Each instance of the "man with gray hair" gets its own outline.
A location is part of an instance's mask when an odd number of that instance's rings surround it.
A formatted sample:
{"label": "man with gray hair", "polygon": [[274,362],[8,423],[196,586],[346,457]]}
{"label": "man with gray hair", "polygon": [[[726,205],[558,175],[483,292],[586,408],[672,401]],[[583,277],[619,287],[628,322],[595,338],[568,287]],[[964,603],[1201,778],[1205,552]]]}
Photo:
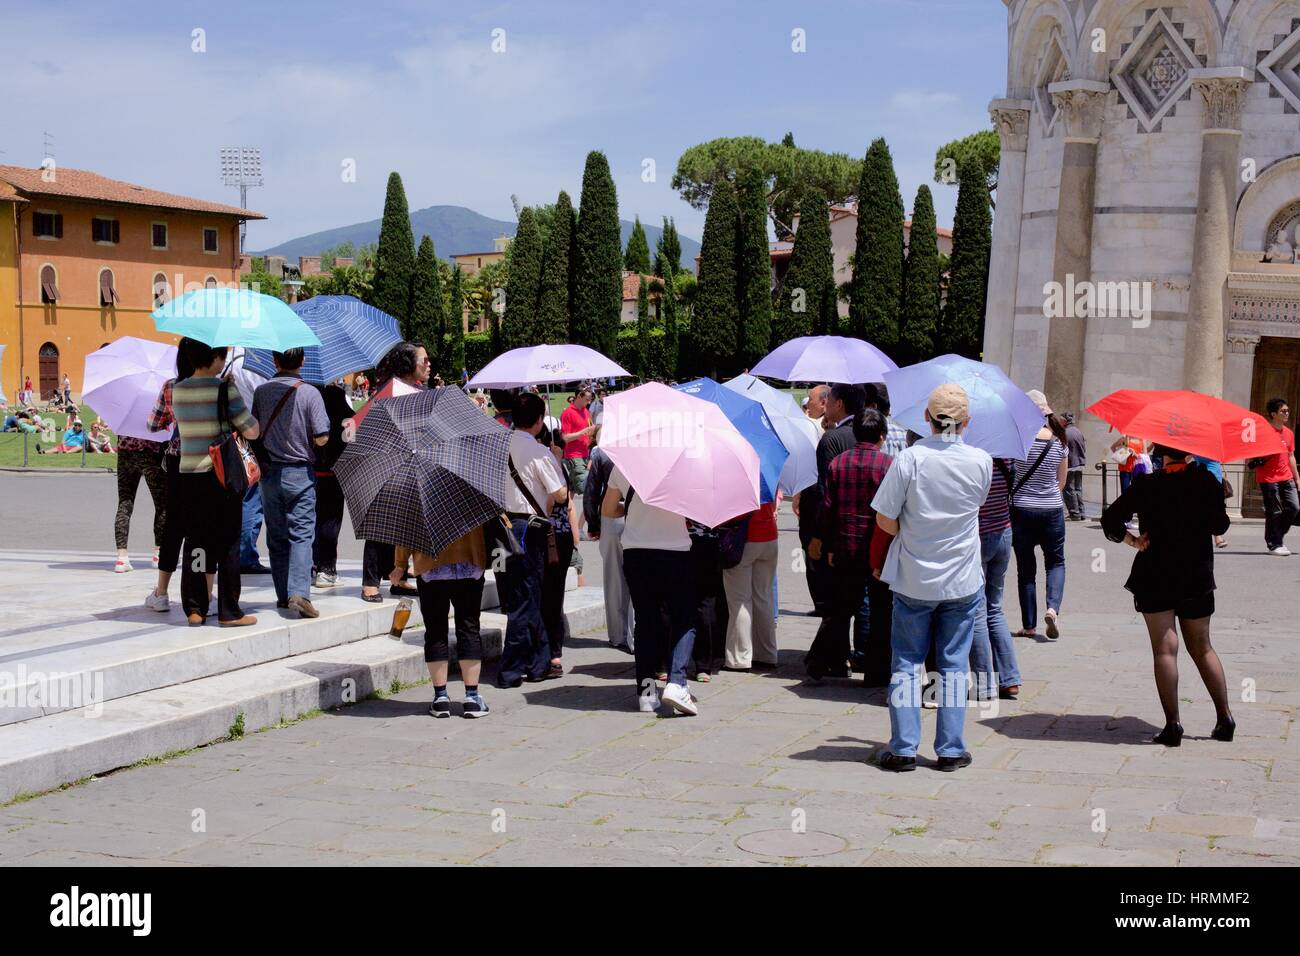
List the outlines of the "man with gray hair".
{"label": "man with gray hair", "polygon": [[969,765],[972,759],[963,742],[970,653],[976,616],[983,611],[984,584],[977,516],[990,488],[993,464],[988,453],[965,443],[962,436],[970,420],[968,395],[958,384],[944,384],[930,394],[925,415],[932,431],[895,458],[871,504],[877,516],[872,552],[873,569],[893,592],[892,648],[893,654],[890,693],[891,742],[879,762],[883,770],[914,771],[921,732],[922,680],[927,655],[933,648],[939,672],[939,708],[935,744],[939,771],[953,771]]}

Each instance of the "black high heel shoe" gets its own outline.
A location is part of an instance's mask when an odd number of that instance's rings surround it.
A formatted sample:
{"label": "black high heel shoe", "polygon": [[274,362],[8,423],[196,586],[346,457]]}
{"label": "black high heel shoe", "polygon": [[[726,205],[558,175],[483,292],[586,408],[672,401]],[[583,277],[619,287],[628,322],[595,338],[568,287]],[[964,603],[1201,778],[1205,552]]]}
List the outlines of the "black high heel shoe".
{"label": "black high heel shoe", "polygon": [[1230,717],[1225,720],[1221,720],[1217,722],[1211,734],[1212,739],[1225,742],[1231,742],[1234,738],[1236,723],[1234,719]]}
{"label": "black high heel shoe", "polygon": [[1161,732],[1153,737],[1152,742],[1157,744],[1161,744],[1168,747],[1176,747],[1180,746],[1184,731],[1181,723],[1168,723]]}

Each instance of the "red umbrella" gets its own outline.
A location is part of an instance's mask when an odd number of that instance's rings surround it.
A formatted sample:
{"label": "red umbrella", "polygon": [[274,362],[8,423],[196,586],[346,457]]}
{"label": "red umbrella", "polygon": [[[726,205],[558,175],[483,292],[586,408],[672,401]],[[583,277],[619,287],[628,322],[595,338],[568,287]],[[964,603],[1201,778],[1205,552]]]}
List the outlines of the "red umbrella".
{"label": "red umbrella", "polygon": [[1278,433],[1263,416],[1221,399],[1188,390],[1143,390],[1121,389],[1090,406],[1087,410],[1123,433],[1220,462],[1265,457],[1282,452],[1284,447]]}

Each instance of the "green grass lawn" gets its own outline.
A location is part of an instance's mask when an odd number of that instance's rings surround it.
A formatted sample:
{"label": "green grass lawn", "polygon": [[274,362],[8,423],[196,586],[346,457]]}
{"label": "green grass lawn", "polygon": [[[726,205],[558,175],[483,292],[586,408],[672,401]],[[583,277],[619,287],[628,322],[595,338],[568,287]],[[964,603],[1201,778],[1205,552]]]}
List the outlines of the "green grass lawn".
{"label": "green grass lawn", "polygon": [[[54,443],[44,444],[39,434],[26,434],[19,432],[0,433],[0,468],[24,467],[24,437],[27,442],[27,455],[26,468],[81,468],[83,463],[82,454],[37,454],[37,446],[42,445],[47,451],[61,443],[63,433],[67,426],[68,415],[64,413],[47,413],[40,411],[41,419],[52,418],[56,424]],[[85,470],[116,470],[117,454],[87,453],[84,458]],[[87,432],[97,416],[89,406],[81,405],[78,412]],[[116,448],[118,436],[110,432],[112,444]]]}

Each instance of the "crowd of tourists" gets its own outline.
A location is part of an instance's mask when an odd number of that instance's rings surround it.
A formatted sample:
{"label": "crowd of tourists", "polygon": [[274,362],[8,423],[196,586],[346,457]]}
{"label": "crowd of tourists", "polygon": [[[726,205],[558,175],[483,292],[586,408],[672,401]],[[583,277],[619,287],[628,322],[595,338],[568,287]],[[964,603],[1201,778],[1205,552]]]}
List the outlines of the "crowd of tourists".
{"label": "crowd of tourists", "polygon": [[[1081,486],[1087,448],[1070,415],[1056,415],[1041,392],[1029,392],[1043,423],[1022,460],[995,458],[963,439],[971,419],[969,397],[954,383],[935,388],[924,411],[929,434],[910,433],[893,419],[885,386],[836,384],[810,388],[803,412],[821,425],[814,483],[791,497],[807,586],[819,627],[803,663],[810,684],[861,675],[866,687],[888,688],[892,739],[878,763],[889,771],[915,769],[924,707],[938,709],[935,749],[940,771],[969,765],[963,726],[970,700],[1017,699],[1022,685],[1014,638],[1060,640],[1065,633],[1066,521],[1086,519]],[[690,684],[709,682],[718,671],[759,672],[778,667],[778,526],[782,495],[717,527],[707,527],[644,500],[599,442],[606,388],[583,384],[556,419],[536,390],[494,391],[475,400],[511,434],[501,519],[468,532],[434,555],[378,541],[364,541],[361,599],[373,603],[390,596],[418,599],[426,622],[453,618],[466,717],[483,717],[480,616],[486,569],[492,567],[507,625],[495,683],[503,689],[564,677],[566,578],[572,565],[581,573],[580,540],[599,542],[608,643],[635,658],[635,703],[644,712],[700,713]],[[233,628],[256,623],[240,604],[241,574],[270,572],[279,609],[316,618],[311,591],[338,586],[337,553],[345,499],[333,466],[354,434],[352,394],[377,394],[396,380],[414,389],[443,388],[422,346],[402,342],[383,358],[370,381],[313,387],[301,381],[302,349],[274,353],[275,377],[250,383],[223,349],[184,339],[179,346],[176,377],[162,386],[148,428],[175,431],[167,444],[123,438],[119,449],[118,570],[130,570],[126,544],[135,492],[142,477],[154,495],[157,581],[145,604],[167,611],[170,579],[181,568],[180,598],[189,625],[203,625],[215,599],[217,624]],[[1234,727],[1223,671],[1209,638],[1214,605],[1213,551],[1229,527],[1225,498],[1231,495],[1220,464],[1122,435],[1107,452],[1120,471],[1121,493],[1098,518],[1106,537],[1137,550],[1127,587],[1148,628],[1165,726],[1154,740],[1175,747],[1182,740],[1176,670],[1179,632],[1217,708],[1216,740],[1232,740]],[[1282,539],[1296,519],[1296,461],[1285,401],[1267,407],[1288,452],[1253,462],[1269,513],[1266,535],[1271,553],[1287,553]],[[208,449],[230,431],[257,442],[262,478],[242,500],[221,487]],[[448,628],[425,627],[425,657],[434,689],[431,714],[450,717]],[[1014,555],[1021,619],[1013,633],[1004,607],[1005,580]],[[270,566],[262,565],[255,546],[264,522]],[[1039,555],[1046,575],[1040,606]],[[501,550],[503,528],[515,546]]]}

